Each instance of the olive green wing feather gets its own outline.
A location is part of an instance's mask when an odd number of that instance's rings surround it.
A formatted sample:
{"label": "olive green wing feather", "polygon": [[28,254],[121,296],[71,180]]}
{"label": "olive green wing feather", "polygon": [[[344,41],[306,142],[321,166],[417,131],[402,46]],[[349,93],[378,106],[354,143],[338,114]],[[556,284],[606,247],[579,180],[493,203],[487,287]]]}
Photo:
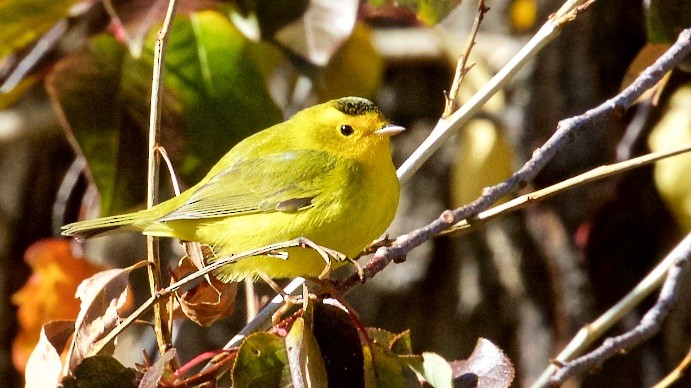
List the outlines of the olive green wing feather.
{"label": "olive green wing feather", "polygon": [[236,163],[212,177],[189,197],[187,201],[176,209],[156,221],[214,218],[265,212],[293,212],[309,207],[324,189],[324,181],[336,165],[334,159],[324,152],[311,150],[294,150],[249,158]]}

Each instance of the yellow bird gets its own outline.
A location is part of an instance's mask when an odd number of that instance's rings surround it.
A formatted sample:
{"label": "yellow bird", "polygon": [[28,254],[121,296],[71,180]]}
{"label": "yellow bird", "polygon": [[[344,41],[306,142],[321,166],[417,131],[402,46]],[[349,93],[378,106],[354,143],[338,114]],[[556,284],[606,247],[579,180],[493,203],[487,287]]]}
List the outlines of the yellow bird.
{"label": "yellow bird", "polygon": [[[356,97],[345,97],[302,110],[288,120],[246,138],[230,150],[199,183],[177,196],[149,209],[127,214],[73,223],[63,227],[63,235],[85,238],[124,231],[138,231],[146,235],[175,238],[210,245],[216,255],[210,261],[242,252],[303,237],[319,245],[351,257],[357,254],[369,243],[383,233],[393,219],[399,200],[399,184],[391,158],[390,137],[403,131],[403,127],[390,124],[376,106],[368,100]],[[286,248],[287,259],[272,255],[244,258],[221,267],[215,274],[222,281],[237,281],[247,278],[267,278],[317,277],[324,271],[327,262],[314,249]],[[332,269],[340,266],[344,261],[333,262]]]}

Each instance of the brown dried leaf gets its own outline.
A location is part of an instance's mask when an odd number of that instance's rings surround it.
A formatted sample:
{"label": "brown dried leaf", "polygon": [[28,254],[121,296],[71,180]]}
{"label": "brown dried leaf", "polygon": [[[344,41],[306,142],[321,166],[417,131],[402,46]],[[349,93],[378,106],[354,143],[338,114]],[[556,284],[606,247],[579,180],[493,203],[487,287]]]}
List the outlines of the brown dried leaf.
{"label": "brown dried leaf", "polygon": [[26,387],[33,388],[54,387],[58,384],[62,367],[60,355],[73,332],[74,326],[74,320],[55,320],[47,323],[42,327],[38,343],[31,354],[26,365],[26,371],[25,375]]}
{"label": "brown dried leaf", "polygon": [[[490,388],[509,387],[515,376],[515,371],[511,362],[501,349],[488,340],[483,338],[479,338],[473,351],[468,359],[455,361],[449,363],[452,369],[455,386],[473,386],[479,388]],[[474,385],[463,383],[477,381]]]}
{"label": "brown dried leaf", "polygon": [[[235,301],[237,290],[237,283],[232,282],[228,283],[224,283],[212,276],[210,277],[205,277],[202,282],[181,294],[176,290],[177,301],[182,312],[190,319],[201,326],[209,326],[216,321],[229,315],[234,311]],[[174,279],[180,279],[198,270],[193,262],[186,256],[180,260],[178,267],[173,272]]]}
{"label": "brown dried leaf", "polygon": [[117,310],[123,306],[127,298],[128,277],[131,271],[147,265],[145,260],[124,269],[114,269],[101,272],[82,282],[77,291],[76,296],[82,301],[81,308],[75,324],[75,336],[72,343],[69,364],[70,371],[90,354],[92,346],[116,325],[118,321],[118,314]]}

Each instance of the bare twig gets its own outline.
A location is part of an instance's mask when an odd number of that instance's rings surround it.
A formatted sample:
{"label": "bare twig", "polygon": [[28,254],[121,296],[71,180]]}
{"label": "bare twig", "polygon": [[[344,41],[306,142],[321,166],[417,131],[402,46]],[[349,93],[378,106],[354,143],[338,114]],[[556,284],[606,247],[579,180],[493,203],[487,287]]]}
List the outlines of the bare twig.
{"label": "bare twig", "polygon": [[445,235],[460,232],[466,232],[476,229],[491,220],[523,208],[532,203],[537,202],[575,187],[602,179],[653,163],[660,160],[685,153],[691,152],[691,144],[686,144],[668,151],[651,153],[626,161],[598,167],[545,188],[515,198],[502,204],[481,212],[471,219],[465,219],[443,231],[439,235]]}
{"label": "bare twig", "polygon": [[[622,115],[644,91],[655,85],[659,80],[691,51],[691,28],[681,33],[676,43],[651,66],[646,69],[634,82],[617,95],[583,114],[560,121],[555,132],[543,146],[533,152],[532,158],[507,180],[497,185],[485,189],[481,197],[469,204],[457,209],[445,211],[433,222],[421,228],[398,237],[391,246],[380,248],[364,267],[366,277],[370,278],[387,266],[390,261],[403,261],[410,251],[460,221],[472,218],[517,187],[521,187],[534,178],[556,153],[581,132],[592,127],[611,115]],[[361,280],[354,273],[339,286],[342,290],[349,289]],[[451,117],[462,111],[467,103]]]}
{"label": "bare twig", "polygon": [[[158,203],[159,172],[160,158],[157,149],[159,145],[161,110],[160,97],[163,81],[164,61],[170,28],[177,4],[177,0],[170,0],[164,22],[157,36],[155,46],[152,87],[148,151],[147,208],[151,208]],[[147,253],[149,286],[152,297],[157,295],[162,285],[158,238],[147,236]],[[171,335],[168,325],[164,325],[164,318],[167,322],[163,305],[156,303],[154,307],[154,325],[160,354],[164,354],[172,346]]]}
{"label": "bare twig", "polygon": [[640,324],[630,331],[617,337],[606,339],[600,347],[593,351],[572,361],[563,364],[559,369],[549,380],[549,386],[558,386],[562,384],[573,375],[589,370],[605,361],[623,350],[633,347],[650,338],[659,331],[664,320],[675,302],[680,279],[686,269],[691,253],[691,235],[689,233],[663,261],[661,265],[665,264],[666,270],[662,273],[667,275],[656,303],[642,318]]}
{"label": "bare twig", "polygon": [[495,76],[457,110],[450,116],[439,120],[432,132],[425,140],[402,165],[397,172],[401,184],[405,184],[420,167],[436,152],[438,148],[482,108],[484,104],[498,91],[527,63],[544,47],[559,35],[564,25],[574,20],[577,14],[583,10],[582,5],[587,2],[583,0],[569,0],[543,25],[533,37]]}
{"label": "bare twig", "polygon": [[[225,266],[246,258],[260,255],[292,247],[304,247],[301,238],[289,241],[273,244],[220,259],[176,281],[165,288],[160,289],[147,300],[110,332],[95,344],[90,351],[90,356],[99,353],[106,345],[110,343],[131,324],[149,309],[158,305],[180,288]],[[271,315],[281,307],[284,299],[279,295],[268,304],[275,307],[264,308],[257,316],[253,324],[246,327],[226,345],[225,350],[229,347],[231,343],[237,343],[248,333],[268,327]],[[304,283],[304,279],[296,277],[285,289],[287,294],[291,294]],[[303,249],[315,249],[310,246]],[[272,308],[276,308],[273,312],[269,313]],[[247,328],[253,326],[252,330]]]}
{"label": "bare twig", "polygon": [[459,103],[458,100],[458,95],[460,90],[460,86],[465,75],[475,64],[468,65],[467,62],[470,55],[471,51],[475,44],[475,40],[481,23],[486,12],[488,12],[490,8],[486,6],[484,0],[478,0],[477,14],[466,44],[465,48],[458,61],[454,78],[451,88],[445,99],[445,109],[442,118],[448,118],[457,108]]}

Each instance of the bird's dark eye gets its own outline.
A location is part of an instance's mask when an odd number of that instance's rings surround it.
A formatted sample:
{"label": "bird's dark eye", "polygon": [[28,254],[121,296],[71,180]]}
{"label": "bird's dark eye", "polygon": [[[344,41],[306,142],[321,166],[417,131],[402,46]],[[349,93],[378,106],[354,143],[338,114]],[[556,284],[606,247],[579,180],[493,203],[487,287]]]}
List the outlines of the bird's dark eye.
{"label": "bird's dark eye", "polygon": [[348,125],[342,125],[340,128],[340,130],[341,134],[345,136],[349,136],[353,134],[354,132],[354,130],[352,126]]}

